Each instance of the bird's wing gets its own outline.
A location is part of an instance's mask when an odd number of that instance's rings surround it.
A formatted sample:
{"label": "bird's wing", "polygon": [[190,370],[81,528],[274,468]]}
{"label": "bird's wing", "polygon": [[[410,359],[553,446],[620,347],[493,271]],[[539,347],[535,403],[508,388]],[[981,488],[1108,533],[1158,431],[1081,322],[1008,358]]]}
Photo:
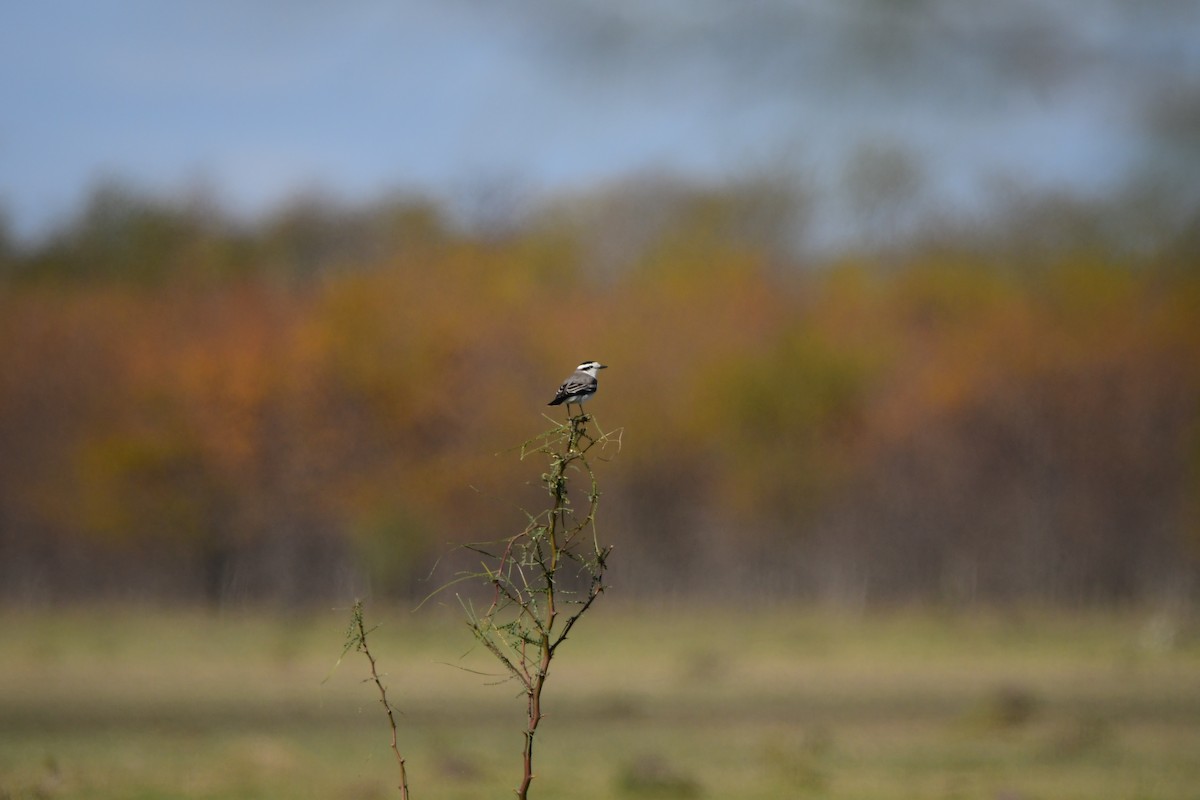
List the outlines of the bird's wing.
{"label": "bird's wing", "polygon": [[597,379],[587,375],[580,374],[569,377],[559,388],[555,397],[555,401],[559,401],[563,398],[584,392],[596,386],[597,384]]}

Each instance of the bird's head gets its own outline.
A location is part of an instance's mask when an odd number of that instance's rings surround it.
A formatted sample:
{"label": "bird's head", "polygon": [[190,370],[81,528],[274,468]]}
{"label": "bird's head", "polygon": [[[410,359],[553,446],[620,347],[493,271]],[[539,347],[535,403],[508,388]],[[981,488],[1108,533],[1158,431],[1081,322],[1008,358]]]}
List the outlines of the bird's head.
{"label": "bird's head", "polygon": [[578,371],[591,375],[592,377],[596,377],[597,371],[608,367],[598,361],[590,360],[581,363],[577,368]]}

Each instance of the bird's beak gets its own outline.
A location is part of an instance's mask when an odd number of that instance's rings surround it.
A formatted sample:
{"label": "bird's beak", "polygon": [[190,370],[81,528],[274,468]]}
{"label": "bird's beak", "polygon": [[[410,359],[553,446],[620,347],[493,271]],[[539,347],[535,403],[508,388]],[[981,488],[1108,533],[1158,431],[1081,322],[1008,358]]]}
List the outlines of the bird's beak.
{"label": "bird's beak", "polygon": [[607,365],[600,364],[596,367],[599,369],[602,369],[607,368]]}

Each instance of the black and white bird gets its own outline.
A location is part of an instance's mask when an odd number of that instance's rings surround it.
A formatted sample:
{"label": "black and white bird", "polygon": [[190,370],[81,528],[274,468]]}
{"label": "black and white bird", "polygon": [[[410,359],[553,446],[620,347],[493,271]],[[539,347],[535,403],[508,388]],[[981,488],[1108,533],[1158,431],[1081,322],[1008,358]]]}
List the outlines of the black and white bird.
{"label": "black and white bird", "polygon": [[603,369],[607,366],[593,360],[583,362],[576,368],[575,372],[566,379],[559,388],[554,399],[547,404],[552,406],[566,403],[570,415],[570,405],[575,404],[579,405],[582,414],[582,404],[596,393],[598,384],[597,375],[599,369]]}

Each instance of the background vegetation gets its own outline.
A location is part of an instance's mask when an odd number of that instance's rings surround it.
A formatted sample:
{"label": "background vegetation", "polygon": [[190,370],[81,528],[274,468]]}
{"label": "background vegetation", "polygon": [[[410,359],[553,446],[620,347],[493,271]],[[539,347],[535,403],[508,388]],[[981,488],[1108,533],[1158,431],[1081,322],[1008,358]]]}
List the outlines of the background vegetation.
{"label": "background vegetation", "polygon": [[568,198],[519,219],[463,228],[422,198],[394,197],[355,207],[309,196],[254,222],[236,221],[204,197],[162,198],[107,184],[45,240],[4,246],[0,276],[0,594],[6,601],[43,602],[100,597],[204,602],[263,601],[287,606],[342,601],[367,588],[381,596],[422,596],[455,566],[436,559],[454,543],[491,538],[522,520],[516,505],[538,489],[500,453],[545,424],[539,415],[566,370],[585,357],[611,364],[592,412],[627,431],[619,470],[600,465],[605,533],[617,545],[610,578],[623,594],[815,599],[846,607],[914,600],[969,604],[1032,600],[1073,605],[1191,599],[1196,592],[1200,471],[1200,218],[1129,191],[1104,204],[1054,197],[1026,198],[986,224],[942,223],[858,252],[819,256],[802,247],[804,199],[766,178],[715,186],[646,179]]}

